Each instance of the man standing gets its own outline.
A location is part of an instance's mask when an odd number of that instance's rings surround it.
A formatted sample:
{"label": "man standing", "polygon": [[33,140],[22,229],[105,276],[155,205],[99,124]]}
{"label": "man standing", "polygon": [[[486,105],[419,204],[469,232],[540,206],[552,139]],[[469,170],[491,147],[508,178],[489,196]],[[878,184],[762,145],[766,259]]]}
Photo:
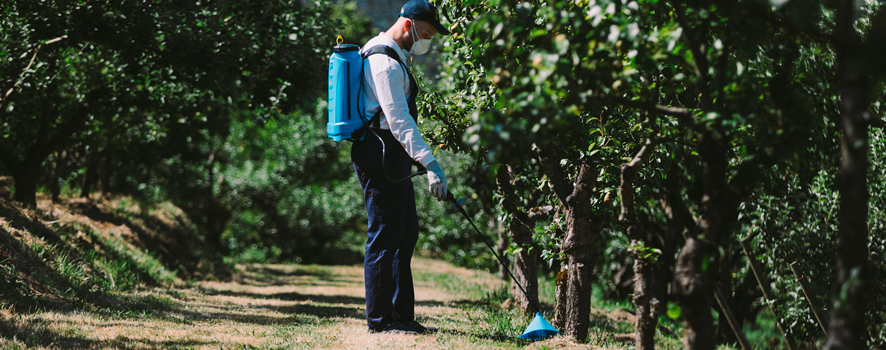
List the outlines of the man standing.
{"label": "man standing", "polygon": [[413,163],[419,163],[428,170],[429,191],[439,200],[445,200],[448,192],[444,174],[418,129],[416,99],[418,87],[406,63],[407,54],[421,55],[427,52],[432,38],[438,33],[448,35],[449,31],[440,24],[436,7],[425,0],[411,0],[403,6],[397,22],[388,30],[379,34],[364,45],[361,54],[364,58],[363,71],[363,96],[366,103],[364,114],[374,132],[364,134],[363,141],[354,141],[351,155],[355,170],[364,191],[365,207],[369,218],[364,266],[367,322],[370,332],[409,334],[422,334],[435,331],[416,322],[414,312],[414,293],[411,269],[411,261],[418,234],[418,224],[412,180],[401,180],[409,175]]}

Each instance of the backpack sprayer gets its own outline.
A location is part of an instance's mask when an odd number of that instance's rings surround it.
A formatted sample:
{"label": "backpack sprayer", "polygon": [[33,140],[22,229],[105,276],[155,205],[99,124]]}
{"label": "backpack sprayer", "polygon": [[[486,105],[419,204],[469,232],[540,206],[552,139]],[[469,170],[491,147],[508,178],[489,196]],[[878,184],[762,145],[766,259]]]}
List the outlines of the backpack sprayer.
{"label": "backpack sprayer", "polygon": [[[375,135],[380,141],[382,145],[382,171],[389,181],[396,182],[404,181],[416,176],[427,173],[427,171],[420,171],[401,179],[395,180],[390,178],[384,168],[385,160],[385,142],[370,125],[381,113],[380,111],[367,122],[360,107],[360,100],[362,96],[363,60],[371,54],[384,53],[401,63],[399,59],[388,51],[374,47],[364,55],[359,54],[359,46],[348,44],[343,44],[342,36],[338,36],[337,43],[329,60],[329,97],[328,106],[329,120],[327,124],[327,137],[335,141],[361,141],[365,136],[367,130]],[[520,338],[534,340],[538,340],[550,337],[560,333],[537,311],[535,317]],[[446,200],[460,211],[493,254],[503,266],[507,266],[504,261],[495,251],[491,244],[475,225],[470,217],[461,205],[464,199],[456,199],[450,191]],[[509,269],[505,269],[508,274],[537,310],[541,310],[537,300],[531,298]]]}
{"label": "backpack sprayer", "polygon": [[385,159],[386,151],[385,142],[370,125],[380,117],[381,109],[370,120],[366,120],[361,105],[363,82],[363,60],[373,54],[385,54],[403,64],[396,55],[392,49],[384,47],[374,47],[364,55],[360,54],[358,45],[343,44],[343,38],[338,36],[337,45],[333,47],[333,53],[329,59],[329,81],[328,110],[327,137],[335,141],[362,141],[368,131],[375,135],[382,144],[382,171],[387,179],[392,182],[401,182],[427,173],[427,170],[419,171],[401,179],[391,179],[385,169]]}
{"label": "backpack sprayer", "polygon": [[329,57],[328,104],[329,121],[327,125],[327,138],[337,141],[348,140],[353,141],[352,135],[367,123],[359,109],[359,100],[361,96],[362,80],[362,59],[357,45],[343,44],[342,36],[338,36],[337,45],[333,47],[333,54]]}

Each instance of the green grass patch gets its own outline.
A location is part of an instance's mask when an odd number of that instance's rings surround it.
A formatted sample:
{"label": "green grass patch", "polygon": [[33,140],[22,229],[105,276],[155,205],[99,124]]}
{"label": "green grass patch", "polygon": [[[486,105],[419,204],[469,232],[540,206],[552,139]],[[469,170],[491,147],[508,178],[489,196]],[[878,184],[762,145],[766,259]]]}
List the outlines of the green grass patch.
{"label": "green grass patch", "polygon": [[[90,227],[81,227],[89,236],[99,242],[108,249],[111,256],[120,262],[116,265],[111,263],[103,264],[103,266],[116,269],[117,275],[128,279],[128,275],[121,273],[125,271],[136,272],[151,279],[155,282],[167,284],[173,283],[177,281],[177,272],[166,268],[153,252],[147,252],[126,242],[118,233],[111,229],[108,237],[94,230]],[[135,286],[135,284],[120,284],[115,281],[114,284],[119,288],[127,288]]]}

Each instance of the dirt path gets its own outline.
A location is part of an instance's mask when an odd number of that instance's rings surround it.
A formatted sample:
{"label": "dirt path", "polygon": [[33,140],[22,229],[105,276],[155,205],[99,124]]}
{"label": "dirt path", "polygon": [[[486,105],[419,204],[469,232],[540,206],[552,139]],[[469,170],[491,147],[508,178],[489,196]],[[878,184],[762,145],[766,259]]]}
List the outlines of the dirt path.
{"label": "dirt path", "polygon": [[194,289],[157,289],[127,294],[125,299],[132,302],[117,309],[68,312],[49,311],[11,317],[4,315],[26,338],[6,344],[53,348],[183,349],[312,349],[321,348],[352,349],[484,349],[517,348],[591,348],[572,344],[561,337],[534,343],[523,342],[515,337],[530,320],[512,310],[491,310],[478,302],[486,295],[506,285],[490,274],[456,267],[440,261],[419,258],[414,261],[414,276],[416,283],[416,311],[419,322],[442,329],[439,333],[423,336],[369,334],[365,326],[362,266],[259,265],[244,267],[242,275],[233,282],[202,282]]}

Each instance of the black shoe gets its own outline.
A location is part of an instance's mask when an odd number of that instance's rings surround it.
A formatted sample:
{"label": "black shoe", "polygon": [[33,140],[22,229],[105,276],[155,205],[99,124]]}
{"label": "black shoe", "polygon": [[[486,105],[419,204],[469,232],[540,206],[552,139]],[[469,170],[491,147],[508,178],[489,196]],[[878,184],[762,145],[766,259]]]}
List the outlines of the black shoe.
{"label": "black shoe", "polygon": [[404,326],[409,328],[416,332],[418,334],[424,334],[435,333],[439,330],[438,329],[434,327],[427,327],[422,325],[416,321],[412,320],[404,324]]}
{"label": "black shoe", "polygon": [[384,326],[379,329],[369,328],[369,333],[381,333],[396,334],[411,335],[415,335],[420,334],[415,330],[407,326],[400,322],[394,322],[388,324]]}

